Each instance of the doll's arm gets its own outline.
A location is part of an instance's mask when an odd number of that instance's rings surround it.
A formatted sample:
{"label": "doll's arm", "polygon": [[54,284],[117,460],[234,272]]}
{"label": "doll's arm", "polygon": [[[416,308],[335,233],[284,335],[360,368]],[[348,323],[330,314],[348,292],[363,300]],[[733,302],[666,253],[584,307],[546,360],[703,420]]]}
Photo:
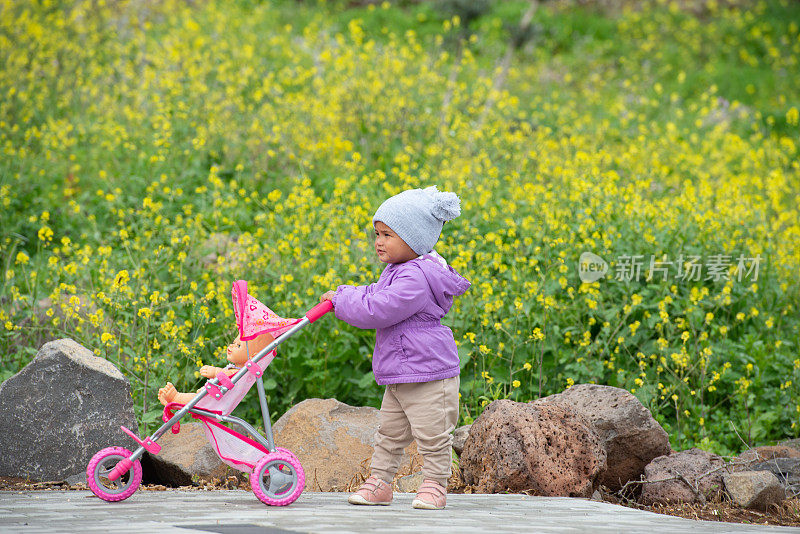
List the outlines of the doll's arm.
{"label": "doll's arm", "polygon": [[336,317],[358,328],[367,329],[383,328],[396,324],[420,311],[424,307],[429,290],[429,286],[421,270],[413,269],[400,274],[387,286],[379,290],[374,289],[374,283],[370,292],[366,289],[371,286],[339,286],[332,300]]}
{"label": "doll's arm", "polygon": [[[174,385],[169,381],[164,387],[159,389],[158,398],[161,404],[166,405],[175,402],[173,403],[187,404],[193,400],[197,393],[186,393],[178,392]],[[196,392],[199,393],[204,390],[202,388]]]}
{"label": "doll's arm", "polygon": [[218,367],[207,365],[201,366],[200,372],[201,376],[211,379],[216,377],[217,373],[224,370],[224,369]]}

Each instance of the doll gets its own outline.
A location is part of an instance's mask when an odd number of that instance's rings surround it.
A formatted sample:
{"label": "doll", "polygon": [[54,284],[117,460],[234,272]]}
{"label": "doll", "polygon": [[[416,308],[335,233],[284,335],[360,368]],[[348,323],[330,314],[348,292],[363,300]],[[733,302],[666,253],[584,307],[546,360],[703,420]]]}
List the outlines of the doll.
{"label": "doll", "polygon": [[[275,338],[269,333],[264,333],[244,343],[241,339],[241,333],[236,338],[227,348],[227,358],[230,363],[224,368],[208,365],[201,366],[200,375],[209,379],[215,378],[220,371],[231,377],[236,374],[243,365],[247,362],[249,355],[254,356],[270,344]],[[159,389],[158,396],[159,401],[165,406],[173,402],[183,404],[188,403],[205,388],[201,388],[195,393],[179,393],[172,383],[168,382],[164,387]]]}
{"label": "doll", "polygon": [[[211,379],[216,377],[221,371],[229,377],[235,375],[251,356],[255,356],[279,336],[297,324],[301,320],[280,317],[271,310],[248,293],[246,281],[239,280],[233,283],[232,292],[232,300],[237,326],[238,334],[235,340],[227,347],[227,358],[231,363],[224,368],[206,365],[201,367],[200,373],[203,377]],[[164,387],[159,390],[158,399],[165,406],[172,402],[183,404],[188,404],[198,393],[179,393],[172,383],[168,382]],[[203,391],[203,387],[198,392]]]}

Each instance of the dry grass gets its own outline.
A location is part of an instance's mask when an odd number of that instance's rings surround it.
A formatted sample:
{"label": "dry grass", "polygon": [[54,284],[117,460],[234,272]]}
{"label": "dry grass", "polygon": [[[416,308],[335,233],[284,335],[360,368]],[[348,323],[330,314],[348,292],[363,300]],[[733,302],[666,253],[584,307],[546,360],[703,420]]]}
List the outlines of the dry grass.
{"label": "dry grass", "polygon": [[782,503],[765,511],[748,510],[737,506],[728,499],[723,498],[714,502],[709,502],[703,505],[697,504],[657,504],[649,507],[637,506],[632,507],[662,514],[698,520],[780,526],[789,526],[800,527],[800,499],[796,498],[786,500]]}

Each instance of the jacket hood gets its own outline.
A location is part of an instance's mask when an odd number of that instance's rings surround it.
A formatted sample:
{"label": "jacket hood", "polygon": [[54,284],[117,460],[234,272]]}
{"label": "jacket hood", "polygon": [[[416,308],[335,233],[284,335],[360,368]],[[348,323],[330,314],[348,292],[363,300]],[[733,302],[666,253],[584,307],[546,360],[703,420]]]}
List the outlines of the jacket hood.
{"label": "jacket hood", "polygon": [[433,256],[429,255],[425,255],[409,261],[407,264],[411,264],[421,269],[432,291],[435,303],[447,314],[452,305],[455,296],[463,295],[471,285],[469,281],[458,273],[451,265],[443,265]]}

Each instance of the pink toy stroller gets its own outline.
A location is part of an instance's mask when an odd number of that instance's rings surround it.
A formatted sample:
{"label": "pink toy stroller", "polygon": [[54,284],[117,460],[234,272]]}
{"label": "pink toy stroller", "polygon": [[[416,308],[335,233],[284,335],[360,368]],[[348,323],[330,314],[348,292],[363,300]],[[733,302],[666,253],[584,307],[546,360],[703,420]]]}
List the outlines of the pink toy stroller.
{"label": "pink toy stroller", "polygon": [[[302,465],[290,451],[275,446],[262,378],[264,371],[275,356],[275,348],[305,326],[332,310],[332,303],[326,300],[315,306],[301,319],[282,319],[247,293],[247,282],[240,280],[233,284],[232,294],[235,313],[241,340],[246,342],[266,332],[271,332],[275,339],[255,356],[249,356],[245,365],[232,377],[220,372],[186,405],[171,403],[164,407],[163,425],[150,436],[143,440],[123,426],[122,430],[141,445],[132,453],[123,447],[109,447],[101,450],[93,456],[87,467],[87,482],[94,494],[106,501],[121,501],[131,496],[139,487],[142,477],[141,456],[147,451],[152,454],[158,454],[162,447],[155,442],[169,429],[176,434],[180,431],[180,419],[188,413],[203,423],[207,437],[224,463],[249,474],[252,490],[261,501],[269,505],[280,506],[292,504],[304,490],[305,477]],[[230,415],[254,383],[257,385],[266,436],[262,436],[255,428],[243,420]],[[246,430],[247,437],[221,423],[236,423]]]}

